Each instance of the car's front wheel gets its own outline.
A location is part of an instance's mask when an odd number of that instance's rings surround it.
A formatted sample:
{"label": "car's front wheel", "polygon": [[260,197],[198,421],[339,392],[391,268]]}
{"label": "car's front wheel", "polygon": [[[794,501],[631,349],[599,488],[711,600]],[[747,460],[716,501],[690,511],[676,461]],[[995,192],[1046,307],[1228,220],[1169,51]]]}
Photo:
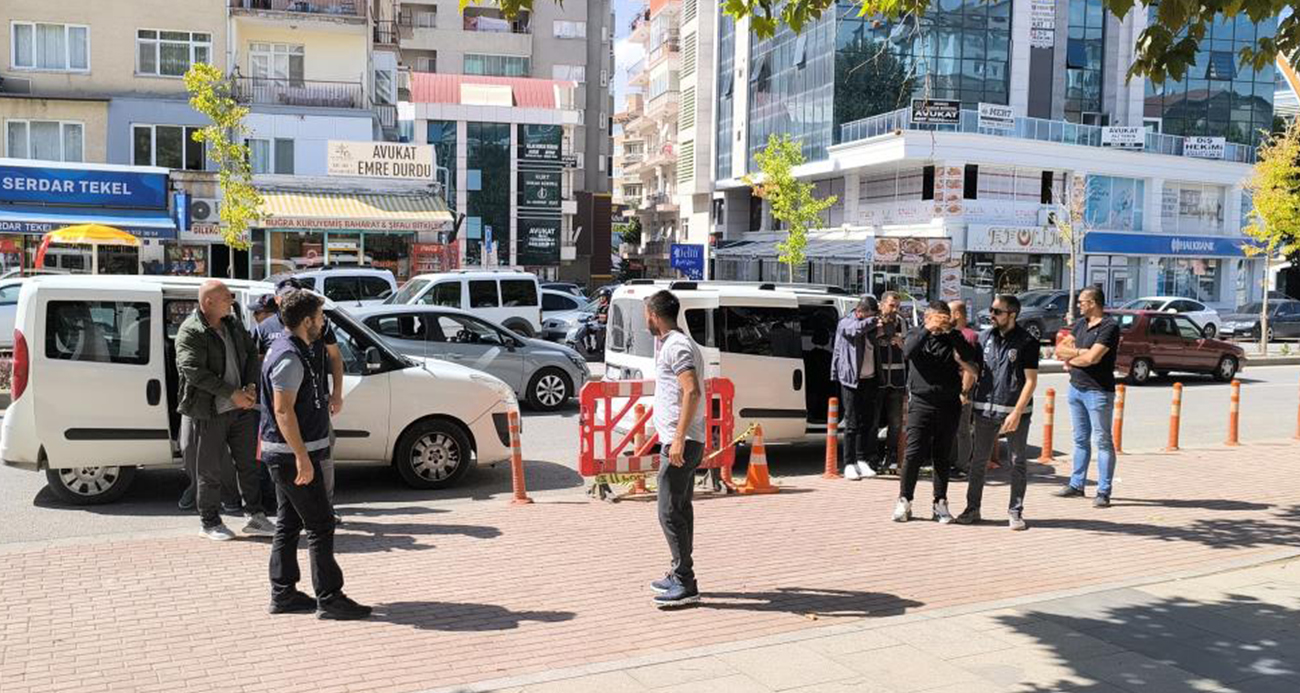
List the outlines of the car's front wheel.
{"label": "car's front wheel", "polygon": [[1230,382],[1235,375],[1239,366],[1236,358],[1231,356],[1223,356],[1220,360],[1215,369],[1214,376],[1219,382]]}
{"label": "car's front wheel", "polygon": [[393,462],[404,482],[411,487],[421,489],[438,489],[452,486],[466,473],[471,463],[471,447],[467,436],[463,430],[455,424],[444,420],[428,420],[419,422],[408,428],[399,441]]}
{"label": "car's front wheel", "polygon": [[571,397],[573,388],[569,378],[561,369],[549,367],[538,371],[530,381],[526,395],[527,400],[531,408],[540,411],[555,411],[565,404]]}
{"label": "car's front wheel", "polygon": [[1129,371],[1128,380],[1135,385],[1142,385],[1146,383],[1150,380],[1153,370],[1150,361],[1143,359],[1135,359],[1132,364]]}
{"label": "car's front wheel", "polygon": [[1213,323],[1207,323],[1202,330],[1203,336],[1208,339],[1214,339],[1218,333],[1218,327]]}
{"label": "car's front wheel", "polygon": [[133,481],[137,468],[130,466],[101,466],[99,467],[79,467],[67,469],[46,469],[48,489],[62,502],[73,505],[95,505],[115,502],[125,494]]}

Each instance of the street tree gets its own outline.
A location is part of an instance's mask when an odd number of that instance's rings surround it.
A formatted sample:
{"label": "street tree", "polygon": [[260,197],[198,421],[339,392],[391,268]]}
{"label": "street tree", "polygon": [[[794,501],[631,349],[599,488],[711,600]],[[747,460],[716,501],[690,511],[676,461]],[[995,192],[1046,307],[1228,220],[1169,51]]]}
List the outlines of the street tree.
{"label": "street tree", "polygon": [[[184,77],[192,108],[207,117],[212,122],[194,133],[193,140],[204,144],[207,158],[216,166],[221,193],[220,216],[223,242],[233,250],[249,249],[248,230],[261,216],[262,198],[253,185],[248,146],[244,143],[249,133],[245,121],[250,109],[239,104],[233,92],[233,84],[219,69],[209,64],[196,62]],[[230,272],[234,272],[234,253],[230,253]]]}
{"label": "street tree", "polygon": [[1258,149],[1257,161],[1244,187],[1251,196],[1252,204],[1248,226],[1242,231],[1252,241],[1242,246],[1247,256],[1263,258],[1265,280],[1260,319],[1260,353],[1266,353],[1269,329],[1267,281],[1274,263],[1284,260],[1289,254],[1300,252],[1300,119],[1291,119],[1285,129],[1268,136]]}
{"label": "street tree", "polygon": [[641,245],[643,232],[642,225],[639,217],[633,217],[630,221],[619,226],[618,230],[620,237],[620,243],[638,247]]}
{"label": "street tree", "polygon": [[[1294,3],[1283,0],[1103,0],[1105,7],[1121,18],[1134,11],[1144,13],[1154,9],[1154,21],[1138,36],[1136,53],[1129,71],[1130,77],[1147,77],[1158,83],[1181,80],[1196,60],[1197,53],[1214,21],[1243,14],[1256,23],[1278,16],[1277,34],[1273,37],[1259,39],[1255,45],[1241,49],[1239,54],[1243,62],[1260,71],[1279,54],[1290,55],[1300,46],[1300,17],[1295,13],[1282,14]],[[782,24],[798,32],[838,4],[833,0],[722,0],[724,11],[735,19],[749,19],[751,28],[759,38],[771,37]],[[921,17],[933,10],[933,0],[854,0],[859,16],[890,20]],[[532,11],[535,0],[460,0],[462,10],[470,4],[495,4],[510,18],[522,11]]]}
{"label": "street tree", "polygon": [[757,176],[746,174],[742,180],[753,189],[754,194],[770,204],[773,217],[784,226],[787,237],[776,245],[779,261],[786,264],[789,270],[789,281],[794,282],[795,267],[804,263],[808,229],[820,225],[822,213],[836,202],[836,196],[816,198],[813,183],[801,181],[793,174],[793,169],[805,162],[799,143],[785,134],[779,137],[774,134],[769,136],[768,145],[754,157],[760,171]]}
{"label": "street tree", "polygon": [[1053,223],[1068,247],[1069,291],[1067,311],[1067,323],[1072,324],[1075,318],[1077,282],[1079,263],[1083,256],[1083,244],[1089,229],[1086,217],[1086,176],[1076,175],[1066,182],[1064,198],[1052,205],[1051,218]]}

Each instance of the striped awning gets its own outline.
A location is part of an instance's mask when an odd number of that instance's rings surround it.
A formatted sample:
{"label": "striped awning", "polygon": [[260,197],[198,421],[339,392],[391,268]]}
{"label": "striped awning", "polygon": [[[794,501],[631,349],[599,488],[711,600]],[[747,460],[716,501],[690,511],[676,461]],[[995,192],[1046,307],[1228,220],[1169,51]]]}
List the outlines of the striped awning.
{"label": "striped awning", "polygon": [[408,195],[362,194],[285,191],[263,191],[262,220],[259,225],[266,228],[385,231],[401,232],[446,230],[452,225],[452,217],[444,200],[439,196],[430,194]]}

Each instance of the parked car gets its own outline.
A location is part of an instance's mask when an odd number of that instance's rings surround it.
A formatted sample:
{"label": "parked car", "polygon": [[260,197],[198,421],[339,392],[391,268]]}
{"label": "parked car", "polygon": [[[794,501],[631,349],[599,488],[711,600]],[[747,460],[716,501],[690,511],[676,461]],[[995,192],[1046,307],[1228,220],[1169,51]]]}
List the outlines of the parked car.
{"label": "parked car", "polygon": [[[1268,341],[1283,338],[1300,338],[1300,301],[1292,299],[1270,299],[1268,303]],[[1238,308],[1231,313],[1222,316],[1221,336],[1228,338],[1259,339],[1261,328],[1261,302],[1254,302]]]}
{"label": "parked car", "polygon": [[[1172,371],[1209,374],[1223,382],[1230,381],[1247,364],[1244,349],[1232,343],[1206,337],[1200,326],[1183,314],[1141,310],[1137,311],[1120,309],[1106,312],[1119,323],[1121,336],[1116,362],[1116,373],[1136,385],[1146,384],[1153,375],[1165,376]],[[1056,343],[1070,331],[1064,327],[1056,334]]]}
{"label": "parked car", "polygon": [[[1065,319],[1068,312],[1069,291],[1030,291],[1018,295],[1021,305],[1021,312],[1017,323],[1033,336],[1041,341],[1055,333],[1065,325]],[[981,330],[993,325],[987,310],[981,312],[978,318],[978,325]]]}
{"label": "parked car", "polygon": [[[0,458],[6,466],[45,472],[51,492],[64,502],[81,505],[111,502],[126,492],[138,467],[180,467],[178,393],[174,336],[179,325],[195,308],[202,278],[83,275],[29,279],[20,291],[15,336],[12,399],[0,429]],[[426,489],[455,485],[473,463],[494,464],[509,460],[508,415],[519,407],[513,389],[496,377],[452,363],[404,356],[330,300],[324,308],[334,327],[344,362],[345,409],[332,422],[338,439],[332,454],[341,463],[391,464],[409,486]],[[259,297],[274,290],[270,283],[226,280],[237,300],[236,314],[247,325],[251,320],[248,307]]]}
{"label": "parked car", "polygon": [[570,293],[542,288],[542,304],[543,322],[548,317],[554,314],[579,310],[591,301]]}
{"label": "parked car", "polygon": [[445,360],[485,371],[506,383],[535,410],[552,411],[560,408],[577,393],[590,377],[585,359],[575,351],[564,346],[522,336],[500,325],[459,310],[434,306],[388,305],[356,310],[353,314],[367,326],[385,338],[398,352],[412,356]]}
{"label": "parked car", "polygon": [[563,342],[567,336],[589,316],[595,315],[599,306],[599,298],[584,303],[575,309],[544,314],[543,327],[541,337],[549,341]]}
{"label": "parked car", "polygon": [[14,328],[20,290],[26,280],[22,278],[0,279],[0,351],[11,351],[14,343]]}
{"label": "parked car", "polygon": [[1124,310],[1143,310],[1181,314],[1185,315],[1200,327],[1206,337],[1213,338],[1220,332],[1221,318],[1216,310],[1207,306],[1199,301],[1182,297],[1164,296],[1153,296],[1135,299],[1119,307]]}
{"label": "parked car", "polygon": [[569,282],[547,282],[540,285],[542,289],[547,290],[558,291],[572,295],[581,299],[585,298],[585,292],[583,288],[577,284]]}
{"label": "parked car", "polygon": [[[397,291],[397,284],[391,271],[384,269],[378,269],[359,267],[331,267],[291,273],[292,276],[303,282],[311,289],[340,305],[349,308],[380,304]],[[272,277],[270,282],[274,283],[281,277]]]}
{"label": "parked car", "polygon": [[498,323],[530,339],[542,331],[542,317],[541,290],[536,275],[516,270],[459,270],[445,273],[416,275],[384,303],[394,305],[428,305],[463,310],[491,322]]}

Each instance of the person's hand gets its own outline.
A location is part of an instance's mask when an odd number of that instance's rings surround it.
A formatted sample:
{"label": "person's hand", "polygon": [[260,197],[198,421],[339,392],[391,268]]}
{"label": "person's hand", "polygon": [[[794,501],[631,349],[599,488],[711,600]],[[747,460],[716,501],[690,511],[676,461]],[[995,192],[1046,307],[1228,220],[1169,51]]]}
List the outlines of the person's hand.
{"label": "person's hand", "polygon": [[256,403],[256,399],[246,390],[239,390],[231,395],[232,403],[237,407],[243,409],[252,409]]}
{"label": "person's hand", "polygon": [[968,405],[971,401],[969,396],[966,392],[962,392],[959,397],[961,405],[964,406]]}
{"label": "person's hand", "polygon": [[941,313],[933,312],[925,315],[924,323],[925,329],[933,334],[940,334],[947,331],[948,328],[949,318]]}
{"label": "person's hand", "polygon": [[671,445],[669,451],[669,459],[671,466],[680,467],[684,466],[684,439],[678,437]]}
{"label": "person's hand", "polygon": [[1014,432],[1019,428],[1022,415],[1019,411],[1014,410],[1004,421],[999,431],[999,435],[1008,435]]}
{"label": "person's hand", "polygon": [[304,486],[310,484],[314,478],[314,470],[310,456],[296,456],[296,464],[297,474],[295,478],[294,483],[299,486]]}
{"label": "person's hand", "polygon": [[343,405],[343,399],[341,393],[337,393],[330,396],[330,405],[329,407],[331,416],[337,416],[342,411]]}
{"label": "person's hand", "polygon": [[895,333],[891,341],[893,345],[900,348],[904,346],[904,341],[903,337],[901,333]]}

